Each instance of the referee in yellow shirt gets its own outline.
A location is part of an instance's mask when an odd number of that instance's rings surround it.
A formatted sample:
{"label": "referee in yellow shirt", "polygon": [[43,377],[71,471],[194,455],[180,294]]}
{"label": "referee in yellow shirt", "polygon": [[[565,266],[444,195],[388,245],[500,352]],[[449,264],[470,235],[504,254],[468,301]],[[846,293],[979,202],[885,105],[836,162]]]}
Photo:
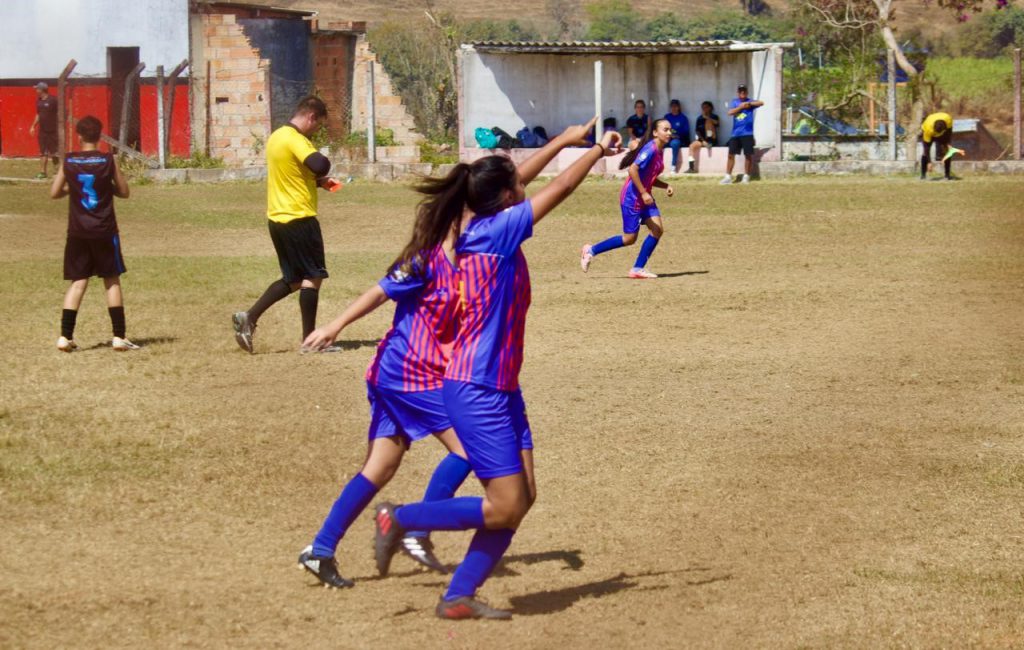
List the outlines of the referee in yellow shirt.
{"label": "referee in yellow shirt", "polygon": [[920,137],[923,147],[921,162],[920,180],[925,180],[930,160],[930,152],[933,142],[935,143],[936,155],[936,160],[943,160],[945,180],[952,180],[951,169],[952,158],[944,160],[950,144],[952,135],[953,120],[950,114],[942,112],[936,112],[927,116],[922,124]]}
{"label": "referee in yellow shirt", "polygon": [[270,306],[298,290],[304,340],[315,328],[318,303],[318,291],[323,279],[328,277],[321,229],[317,217],[317,187],[331,190],[339,185],[338,181],[328,177],[331,165],[328,158],[315,149],[309,138],[318,128],[327,115],[326,105],[317,97],[309,96],[300,101],[290,121],[273,132],[267,142],[267,210],[269,233],[279,260],[282,277],[271,284],[249,310],[234,313],[233,324],[237,343],[245,352],[254,353],[253,336],[257,321]]}

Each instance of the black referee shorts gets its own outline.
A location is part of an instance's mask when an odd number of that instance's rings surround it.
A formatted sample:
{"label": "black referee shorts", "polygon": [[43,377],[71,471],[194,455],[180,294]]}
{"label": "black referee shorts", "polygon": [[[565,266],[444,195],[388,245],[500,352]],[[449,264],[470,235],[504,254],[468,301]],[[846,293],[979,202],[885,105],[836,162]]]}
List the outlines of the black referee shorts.
{"label": "black referee shorts", "polygon": [[320,225],[316,217],[306,217],[283,223],[268,220],[269,231],[278,258],[283,280],[290,285],[306,279],[328,278],[329,274],[326,269],[324,247]]}

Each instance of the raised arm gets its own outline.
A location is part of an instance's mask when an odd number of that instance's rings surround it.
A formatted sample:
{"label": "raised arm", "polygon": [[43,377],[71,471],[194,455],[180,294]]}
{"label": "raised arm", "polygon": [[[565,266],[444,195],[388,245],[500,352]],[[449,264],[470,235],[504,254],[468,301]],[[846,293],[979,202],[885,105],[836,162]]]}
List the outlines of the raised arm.
{"label": "raised arm", "polygon": [[[538,222],[573,192],[586,176],[595,163],[603,156],[616,154],[615,148],[621,143],[621,137],[616,131],[605,131],[601,143],[595,145],[530,199],[534,223]],[[566,134],[575,129],[584,128],[584,134],[589,130],[582,127],[572,127],[566,130]]]}
{"label": "raised arm", "polygon": [[347,306],[340,316],[330,323],[320,327],[309,334],[301,346],[301,350],[310,352],[322,350],[332,344],[343,329],[352,323],[369,314],[389,300],[387,295],[379,284],[375,284]]}
{"label": "raised arm", "polygon": [[[525,186],[535,179],[541,172],[560,151],[567,146],[580,143],[595,125],[598,118],[594,116],[584,127],[571,127],[551,140],[529,158],[517,167],[520,180]],[[582,137],[577,137],[579,128],[585,129]]]}

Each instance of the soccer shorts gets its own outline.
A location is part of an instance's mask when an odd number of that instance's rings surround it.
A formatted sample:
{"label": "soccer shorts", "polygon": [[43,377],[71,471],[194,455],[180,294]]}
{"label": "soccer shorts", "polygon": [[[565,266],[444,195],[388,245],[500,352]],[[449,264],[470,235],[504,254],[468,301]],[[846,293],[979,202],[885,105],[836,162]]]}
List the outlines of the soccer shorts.
{"label": "soccer shorts", "polygon": [[736,155],[742,152],[747,157],[753,156],[755,143],[754,136],[749,135],[747,136],[735,136],[731,138],[728,143],[729,151],[729,155]]}
{"label": "soccer shorts", "polygon": [[289,284],[295,284],[304,279],[328,278],[325,262],[324,244],[320,225],[316,217],[306,217],[283,223],[268,220],[269,231],[278,258],[283,280]]}
{"label": "soccer shorts", "polygon": [[637,233],[642,223],[647,219],[653,217],[661,217],[660,212],[656,204],[652,204],[648,206],[641,204],[641,208],[636,208],[626,205],[620,205],[622,217],[622,233]]}
{"label": "soccer shorts", "polygon": [[412,392],[405,392],[382,388],[367,382],[367,396],[370,404],[371,420],[368,435],[369,439],[400,436],[411,442],[420,440],[435,433],[439,433],[452,427],[440,389]]}
{"label": "soccer shorts", "polygon": [[124,261],[122,256],[119,235],[115,234],[95,239],[90,239],[68,236],[64,253],[64,280],[78,280],[96,276],[104,278],[116,277],[126,272]]}
{"label": "soccer shorts", "polygon": [[445,403],[457,435],[465,450],[472,468],[479,479],[488,479],[517,474],[524,471],[520,452],[525,449],[533,449],[533,442],[524,402],[520,391],[502,391],[470,383],[446,380],[442,389]]}
{"label": "soccer shorts", "polygon": [[57,156],[58,152],[58,134],[56,131],[50,132],[40,130],[36,133],[41,156]]}

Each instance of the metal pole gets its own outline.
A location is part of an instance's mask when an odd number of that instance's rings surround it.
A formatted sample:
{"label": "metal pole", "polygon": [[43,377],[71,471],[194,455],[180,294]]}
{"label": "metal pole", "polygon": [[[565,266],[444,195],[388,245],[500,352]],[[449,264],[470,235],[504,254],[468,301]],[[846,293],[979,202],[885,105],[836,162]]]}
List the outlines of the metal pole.
{"label": "metal pole", "polygon": [[888,146],[891,157],[894,161],[898,159],[898,151],[896,135],[897,126],[896,121],[896,73],[894,52],[891,49],[887,49],[888,104]]}
{"label": "metal pole", "polygon": [[603,111],[602,104],[603,82],[603,62],[599,60],[594,62],[595,111],[598,118],[595,127],[595,143],[601,142],[603,135]]}
{"label": "metal pole", "polygon": [[1014,54],[1014,156],[1016,160],[1022,160],[1022,83],[1021,48],[1015,48]]}
{"label": "metal pole", "polygon": [[165,124],[165,130],[164,147],[168,155],[172,155],[170,142],[173,129],[173,118],[177,81],[179,76],[185,68],[189,67],[189,63],[186,58],[172,70],[168,78],[168,89],[167,112]]}
{"label": "metal pole", "polygon": [[62,161],[67,151],[66,142],[66,97],[67,79],[77,64],[77,60],[71,59],[63,70],[58,78],[57,91],[58,113],[57,118],[58,140],[58,154]]}
{"label": "metal pole", "polygon": [[132,103],[131,99],[134,86],[138,82],[138,78],[145,66],[145,62],[139,62],[128,75],[125,79],[125,85],[122,103],[121,119],[119,133],[119,141],[124,145],[128,145],[128,131],[129,111]]}
{"label": "metal pole", "polygon": [[375,103],[374,62],[371,60],[367,62],[367,81],[368,85],[367,94],[367,109],[368,131],[367,136],[368,156],[369,162],[376,163],[375,128]]}
{"label": "metal pole", "polygon": [[164,67],[159,64],[156,68],[157,115],[158,157],[159,166],[161,169],[165,168],[165,133],[164,102]]}

